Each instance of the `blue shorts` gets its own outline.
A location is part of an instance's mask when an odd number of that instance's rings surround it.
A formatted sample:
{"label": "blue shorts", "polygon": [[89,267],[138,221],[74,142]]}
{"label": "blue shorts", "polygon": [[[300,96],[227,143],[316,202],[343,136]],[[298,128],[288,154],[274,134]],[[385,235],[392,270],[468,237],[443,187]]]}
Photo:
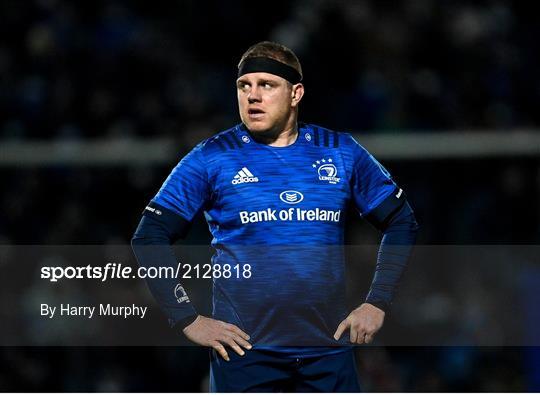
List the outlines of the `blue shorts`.
{"label": "blue shorts", "polygon": [[211,350],[210,377],[210,392],[360,392],[354,352],[350,349],[343,352],[316,357],[296,358],[274,351],[250,350],[243,357],[230,350],[228,352],[231,361],[226,361],[213,350]]}

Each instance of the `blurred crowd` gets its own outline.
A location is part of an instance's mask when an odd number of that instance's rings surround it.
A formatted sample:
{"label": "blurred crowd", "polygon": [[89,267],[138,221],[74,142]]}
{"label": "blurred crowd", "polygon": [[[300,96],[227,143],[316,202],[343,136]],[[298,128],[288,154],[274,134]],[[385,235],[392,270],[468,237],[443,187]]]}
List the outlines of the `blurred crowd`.
{"label": "blurred crowd", "polygon": [[294,48],[303,63],[307,92],[301,112],[302,119],[336,129],[369,130],[498,129],[538,127],[540,120],[536,105],[540,98],[540,85],[535,75],[540,51],[537,40],[540,28],[526,3],[496,0],[479,2],[422,0],[395,2],[314,0],[278,1],[263,11],[253,2],[183,2],[105,1],[75,3],[64,0],[35,0],[23,2],[7,1],[0,5],[0,138],[17,139],[37,138],[142,137],[173,135],[191,142],[237,123],[234,84],[236,65],[242,53],[249,45],[264,39],[276,40]]}
{"label": "blurred crowd", "polygon": [[[0,140],[68,140],[94,138],[132,138],[173,137],[178,145],[178,158],[199,141],[238,122],[234,84],[237,62],[244,50],[257,41],[271,39],[293,47],[303,63],[306,89],[300,119],[340,130],[376,133],[383,131],[495,130],[506,134],[515,129],[540,127],[540,81],[536,76],[539,53],[540,24],[525,2],[487,1],[478,2],[422,0],[394,2],[313,0],[277,1],[263,10],[256,2],[146,1],[98,1],[77,3],[64,0],[0,1]],[[175,163],[167,167],[157,166],[0,168],[1,189],[0,244],[127,244],[145,206]],[[503,160],[424,161],[384,162],[399,184],[404,186],[421,225],[419,244],[537,243],[540,238],[540,164],[537,158],[509,157]],[[0,390],[95,391],[197,391],[207,389],[207,353],[199,348],[0,348]],[[540,355],[527,348],[427,347],[421,349],[376,347],[359,350],[358,359],[364,389],[374,391],[524,391],[540,387]],[[357,220],[348,225],[348,244],[377,244],[379,235],[368,225]],[[210,240],[205,222],[198,218],[186,243],[205,244]],[[478,290],[471,306],[497,307]],[[456,332],[471,323],[456,319]],[[437,309],[444,289],[430,303]]]}

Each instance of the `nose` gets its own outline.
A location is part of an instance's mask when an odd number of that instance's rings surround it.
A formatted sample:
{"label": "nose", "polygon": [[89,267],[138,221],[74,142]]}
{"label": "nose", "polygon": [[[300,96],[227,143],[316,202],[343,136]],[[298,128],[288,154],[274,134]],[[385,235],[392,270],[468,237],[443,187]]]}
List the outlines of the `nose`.
{"label": "nose", "polygon": [[247,97],[250,104],[256,102],[260,102],[261,100],[261,96],[259,88],[255,85],[255,86],[251,88]]}

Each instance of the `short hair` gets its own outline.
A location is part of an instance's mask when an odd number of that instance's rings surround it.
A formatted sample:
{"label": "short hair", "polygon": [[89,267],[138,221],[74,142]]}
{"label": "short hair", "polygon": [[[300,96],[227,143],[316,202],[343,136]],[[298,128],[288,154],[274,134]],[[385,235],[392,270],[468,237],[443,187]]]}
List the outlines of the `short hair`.
{"label": "short hair", "polygon": [[268,41],[263,41],[250,46],[242,56],[238,65],[238,69],[247,58],[266,57],[278,61],[292,67],[303,77],[302,68],[299,60],[295,53],[289,48],[279,43]]}

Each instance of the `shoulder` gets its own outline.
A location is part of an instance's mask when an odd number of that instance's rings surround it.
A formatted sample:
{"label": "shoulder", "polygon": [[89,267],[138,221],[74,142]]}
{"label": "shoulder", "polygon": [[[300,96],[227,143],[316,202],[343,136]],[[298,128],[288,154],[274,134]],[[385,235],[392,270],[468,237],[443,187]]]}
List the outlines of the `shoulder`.
{"label": "shoulder", "polygon": [[375,161],[375,159],[364,146],[361,145],[353,135],[353,134],[347,131],[335,131],[318,125],[310,124],[305,124],[305,126],[313,136],[313,144],[326,150],[331,149],[336,149],[336,153],[342,158],[346,169],[356,168]]}
{"label": "shoulder", "polygon": [[241,135],[240,125],[235,125],[235,126],[219,132],[208,138],[202,141],[192,149],[192,153],[199,156],[205,160],[211,160],[212,158],[221,156],[221,154],[243,148],[244,142]]}
{"label": "shoulder", "polygon": [[339,148],[342,150],[351,150],[361,146],[355,139],[350,132],[333,130],[328,128],[313,124],[301,124],[301,131],[304,127],[312,135],[313,143],[316,146],[328,148]]}
{"label": "shoulder", "polygon": [[327,148],[339,148],[342,139],[341,135],[342,133],[315,124],[303,123],[299,123],[299,130],[304,133],[305,133],[306,139],[311,140],[314,146],[322,147]]}

